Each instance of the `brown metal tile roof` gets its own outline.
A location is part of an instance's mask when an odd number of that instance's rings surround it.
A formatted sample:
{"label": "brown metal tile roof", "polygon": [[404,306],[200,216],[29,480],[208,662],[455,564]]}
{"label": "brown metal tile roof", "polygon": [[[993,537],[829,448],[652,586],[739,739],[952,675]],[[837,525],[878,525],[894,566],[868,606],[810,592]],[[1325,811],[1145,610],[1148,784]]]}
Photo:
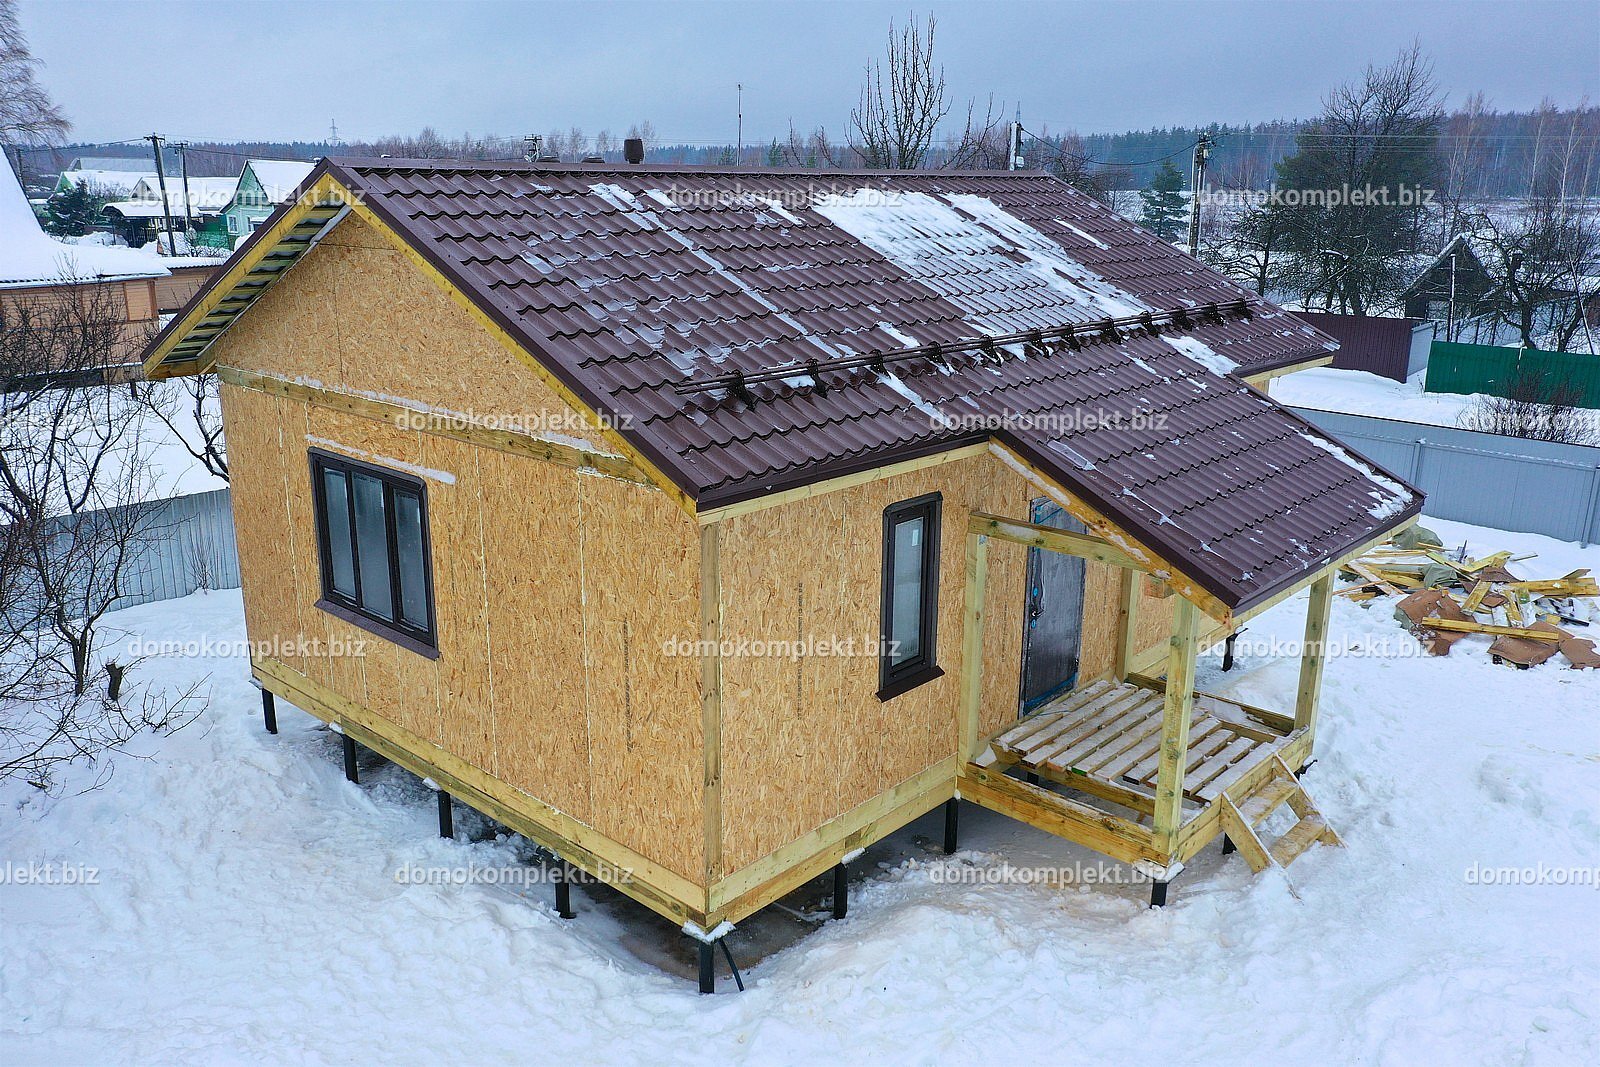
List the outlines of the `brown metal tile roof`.
{"label": "brown metal tile roof", "polygon": [[[1327,337],[1054,179],[1030,173],[736,172],[705,169],[331,160],[332,173],[598,411],[621,418],[629,439],[704,509],[978,440],[996,439],[1075,493],[1232,608],[1248,607],[1421,508],[1421,496],[1227,373],[1230,361],[1248,373],[1305,362],[1335,347]],[[1065,339],[1061,327],[1125,319],[1113,342],[1089,329]],[[1159,417],[1136,424],[1086,426],[1093,415],[1130,417],[1136,411]],[[969,342],[1047,331],[985,352]],[[907,359],[921,344],[969,346]],[[1127,322],[1145,311],[1156,316],[1144,328]]]}

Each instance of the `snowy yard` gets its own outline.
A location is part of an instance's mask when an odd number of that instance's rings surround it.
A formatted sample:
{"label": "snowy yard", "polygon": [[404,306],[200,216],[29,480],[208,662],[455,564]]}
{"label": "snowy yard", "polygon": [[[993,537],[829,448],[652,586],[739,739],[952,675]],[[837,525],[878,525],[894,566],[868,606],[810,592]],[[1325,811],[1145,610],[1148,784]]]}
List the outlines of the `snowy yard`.
{"label": "snowy yard", "polygon": [[[1170,908],[1148,911],[1146,885],[1041,885],[1033,878],[951,885],[953,875],[1094,865],[1095,855],[968,807],[957,857],[917,850],[856,888],[850,914],[747,970],[748,992],[705,998],[629,950],[634,936],[579,893],[576,921],[555,918],[546,887],[401,885],[394,872],[411,865],[504,867],[515,859],[513,843],[439,841],[429,794],[397,769],[346,784],[332,737],[309,717],[280,704],[281,735],[266,736],[242,657],[172,657],[141,667],[173,687],[208,677],[212,702],[201,720],[168,737],[141,737],[101,789],[49,799],[13,783],[0,793],[0,1063],[325,1062],[1004,1062],[1285,1063],[1577,1063],[1600,1059],[1600,888],[1564,883],[1571,868],[1600,869],[1600,673],[1566,670],[1559,658],[1526,673],[1493,665],[1474,636],[1443,660],[1425,657],[1391,618],[1392,600],[1365,607],[1336,598],[1331,640],[1389,653],[1335,657],[1327,669],[1317,762],[1305,783],[1348,847],[1314,849],[1288,872],[1252,877],[1242,859],[1208,848],[1174,884]],[[242,639],[239,596],[231,591],[131,609],[115,617],[121,628],[153,639]],[[1600,565],[1600,549],[1428,520],[1448,544],[1539,553],[1524,569],[1537,578]],[[1297,661],[1247,652],[1229,675],[1204,658],[1199,684],[1258,705],[1292,707]],[[1249,641],[1300,637],[1303,596],[1250,624]],[[18,872],[37,864],[97,873],[97,885],[30,885]],[[1544,866],[1547,885],[1482,884],[1484,868]],[[936,834],[936,816],[897,835]]]}

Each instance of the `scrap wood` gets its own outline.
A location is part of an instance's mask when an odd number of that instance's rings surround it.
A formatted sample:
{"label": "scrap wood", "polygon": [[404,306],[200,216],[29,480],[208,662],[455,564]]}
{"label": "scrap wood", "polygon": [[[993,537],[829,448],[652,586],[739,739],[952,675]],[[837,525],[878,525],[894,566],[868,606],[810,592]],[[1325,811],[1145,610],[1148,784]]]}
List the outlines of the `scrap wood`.
{"label": "scrap wood", "polygon": [[1556,655],[1560,643],[1572,637],[1546,621],[1535,622],[1522,636],[1500,636],[1491,645],[1489,651],[1495,662],[1508,661],[1523,669],[1542,664]]}
{"label": "scrap wood", "polygon": [[1502,626],[1448,618],[1424,617],[1418,624],[1423,627],[1467,634],[1484,634],[1525,640],[1556,643],[1562,640],[1562,632],[1547,623],[1540,622],[1527,627]]}
{"label": "scrap wood", "polygon": [[1596,653],[1596,646],[1593,640],[1574,637],[1569,637],[1558,643],[1558,648],[1573,669],[1600,669],[1600,653]]}
{"label": "scrap wood", "polygon": [[1395,610],[1395,617],[1406,623],[1431,655],[1447,655],[1454,644],[1465,637],[1466,633],[1454,633],[1430,624],[1441,618],[1463,622],[1470,621],[1446,590],[1430,589],[1409,594],[1399,601]]}
{"label": "scrap wood", "polygon": [[1473,581],[1468,596],[1461,606],[1468,615],[1478,611],[1492,590],[1491,583],[1484,581]]}

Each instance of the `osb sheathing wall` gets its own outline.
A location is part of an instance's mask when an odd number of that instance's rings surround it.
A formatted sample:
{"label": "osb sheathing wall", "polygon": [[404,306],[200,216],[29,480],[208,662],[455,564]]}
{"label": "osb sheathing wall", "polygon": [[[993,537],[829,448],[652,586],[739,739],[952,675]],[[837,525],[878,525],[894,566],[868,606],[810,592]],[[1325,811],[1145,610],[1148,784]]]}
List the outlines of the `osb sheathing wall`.
{"label": "osb sheathing wall", "polygon": [[[569,407],[522,362],[486,332],[468,312],[453,302],[386,238],[356,215],[344,219],[218,341],[222,363],[327,388],[495,420],[500,428],[531,432],[554,431],[598,446],[600,435],[577,424]],[[248,351],[248,364],[231,354]]]}
{"label": "osb sheathing wall", "polygon": [[[974,510],[1025,519],[1038,490],[1010,467],[980,455],[726,520],[721,541],[723,637],[728,650],[759,646],[767,655],[729,655],[722,660],[722,863],[719,874],[730,874],[957,752],[967,517]],[[892,503],[933,492],[943,494],[936,659],[945,675],[888,701],[878,700],[879,664],[875,655],[790,657],[774,650],[810,642],[876,640],[881,622],[883,509]],[[1021,546],[994,542],[989,553],[982,730],[992,733],[1018,715],[1027,551]],[[1109,670],[1114,656],[1119,581],[1114,567],[1088,565],[1082,676]],[[1170,607],[1146,599],[1145,627],[1156,628]]]}
{"label": "osb sheathing wall", "polygon": [[[699,622],[699,537],[695,524],[659,491],[241,388],[223,386],[247,627],[254,642],[279,642],[277,657],[289,667],[697,883],[704,882],[703,764],[698,660],[663,654],[670,642],[697,634]],[[471,320],[385,247],[341,242],[348,219],[219,343],[220,364],[456,410],[527,410],[540,401],[541,387],[528,370],[489,363],[480,383],[472,364],[498,351]],[[315,606],[320,590],[307,452],[315,446],[398,469],[425,472],[440,656],[434,661],[352,626]],[[299,655],[298,636],[321,639],[329,651],[359,641],[364,656]]]}

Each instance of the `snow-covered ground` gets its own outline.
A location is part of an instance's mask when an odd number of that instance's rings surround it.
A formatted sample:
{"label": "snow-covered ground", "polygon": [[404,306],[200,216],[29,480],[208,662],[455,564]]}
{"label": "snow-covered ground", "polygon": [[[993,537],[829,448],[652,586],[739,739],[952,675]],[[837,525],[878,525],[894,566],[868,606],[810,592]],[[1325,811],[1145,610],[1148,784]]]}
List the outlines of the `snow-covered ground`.
{"label": "snow-covered ground", "polygon": [[1272,381],[1270,394],[1281,403],[1297,407],[1379,417],[1409,422],[1453,427],[1458,426],[1461,414],[1472,407],[1482,394],[1468,395],[1424,392],[1420,373],[1404,384],[1369,372],[1323,367],[1283,376]]}
{"label": "snow-covered ground", "polygon": [[[581,897],[575,922],[554,917],[546,888],[401,885],[394,872],[408,866],[507,866],[514,844],[437,840],[429,794],[397,769],[354,787],[343,781],[332,736],[303,714],[281,706],[282,734],[266,736],[242,658],[201,657],[148,660],[139,670],[167,686],[207,678],[212,704],[200,720],[171,736],[141,738],[102,789],[48,798],[11,783],[0,793],[0,1063],[318,1062],[485,1063],[1140,1062],[1176,1064],[1568,1064],[1600,1059],[1600,888],[1560,884],[1569,868],[1600,868],[1600,676],[1550,663],[1526,672],[1494,666],[1473,637],[1444,659],[1422,657],[1381,600],[1367,608],[1337,599],[1331,639],[1381,654],[1337,657],[1328,666],[1318,756],[1305,782],[1348,847],[1314,849],[1285,873],[1251,876],[1241,858],[1210,848],[1174,884],[1170,908],[1148,911],[1144,885],[1038,885],[1038,872],[1096,863],[1093,854],[971,808],[963,816],[963,852],[949,859],[929,851],[876,873],[854,895],[851,912],[749,970],[749,992],[705,998],[628,950],[629,934]],[[175,640],[242,637],[238,594],[217,593],[120,612],[115,621],[135,634]],[[1449,543],[1539,555],[1518,567],[1535,578],[1600,565],[1600,549],[1431,521]],[[1200,685],[1269,707],[1292,705],[1297,664],[1247,648],[1233,674],[1205,662]],[[14,873],[36,862],[98,871],[97,885],[20,885]],[[1249,624],[1248,642],[1300,636],[1303,597]],[[1534,885],[1484,884],[1484,868],[1539,868],[1560,872]],[[949,884],[965,871],[996,879],[1009,866],[1027,876],[982,885]],[[936,816],[909,829],[937,834]]]}

